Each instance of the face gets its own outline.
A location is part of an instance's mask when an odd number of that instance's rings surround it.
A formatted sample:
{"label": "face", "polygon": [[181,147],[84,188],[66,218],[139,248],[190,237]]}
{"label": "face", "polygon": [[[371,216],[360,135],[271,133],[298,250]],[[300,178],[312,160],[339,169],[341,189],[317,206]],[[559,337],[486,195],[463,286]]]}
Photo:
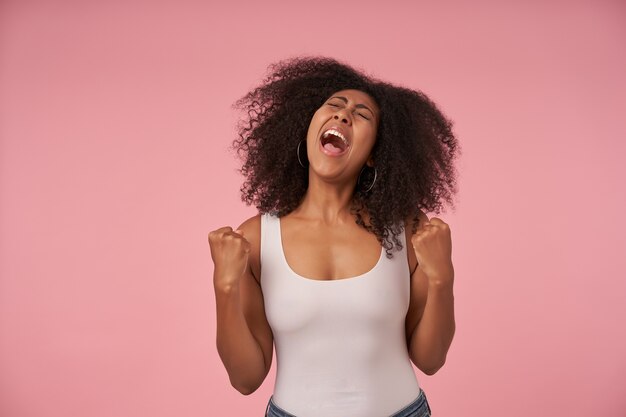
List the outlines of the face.
{"label": "face", "polygon": [[335,178],[342,177],[351,178],[356,177],[365,163],[372,167],[371,151],[375,143],[379,119],[379,109],[374,99],[367,94],[359,90],[348,89],[339,91],[331,95],[313,115],[307,134],[307,149],[310,166],[317,174],[327,177]]}

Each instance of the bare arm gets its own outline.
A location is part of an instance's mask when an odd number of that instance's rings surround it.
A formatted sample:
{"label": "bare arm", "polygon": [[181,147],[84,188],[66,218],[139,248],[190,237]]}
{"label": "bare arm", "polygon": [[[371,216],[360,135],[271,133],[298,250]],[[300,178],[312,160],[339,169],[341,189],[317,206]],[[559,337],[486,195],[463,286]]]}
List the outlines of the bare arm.
{"label": "bare arm", "polygon": [[[238,279],[225,276],[231,272],[219,267],[220,259],[223,263],[227,259],[218,255],[214,275],[214,287],[216,300],[217,332],[216,340],[218,353],[228,373],[231,385],[244,395],[248,395],[255,391],[261,385],[269,371],[271,365],[273,350],[273,337],[265,315],[262,292],[259,283],[254,277],[250,265],[246,265],[245,272]],[[251,251],[256,256],[257,245],[251,245]],[[244,222],[242,229],[246,230]],[[241,236],[237,239],[245,240]]]}
{"label": "bare arm", "polygon": [[[434,374],[444,365],[449,348],[452,342],[455,331],[454,300],[452,284],[444,283],[434,280],[430,280],[427,292],[426,303],[421,317],[410,338],[410,344],[409,351],[411,359],[420,370],[429,375]],[[415,274],[424,274],[421,269],[417,268],[414,275],[414,279],[428,280],[427,276],[418,278]]]}
{"label": "bare arm", "polygon": [[410,358],[416,366],[426,374],[431,375],[437,372],[445,363],[447,354],[453,339],[456,327],[454,313],[454,297],[453,293],[454,271],[451,259],[451,242],[449,226],[439,219],[433,218],[431,222],[426,215],[421,213],[419,222],[421,226],[411,240],[415,254],[410,254],[413,259],[419,254],[421,262],[414,270],[411,276],[411,300],[406,321],[407,342]]}

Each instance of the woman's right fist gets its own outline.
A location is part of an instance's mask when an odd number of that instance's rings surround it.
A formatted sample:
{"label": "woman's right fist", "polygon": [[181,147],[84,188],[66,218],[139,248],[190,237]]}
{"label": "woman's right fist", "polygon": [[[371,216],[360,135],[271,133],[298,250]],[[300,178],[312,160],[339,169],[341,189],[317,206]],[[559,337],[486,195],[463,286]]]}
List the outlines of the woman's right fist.
{"label": "woman's right fist", "polygon": [[239,230],[234,230],[228,226],[211,231],[208,236],[211,254],[214,264],[214,286],[225,289],[238,286],[240,278],[244,275],[248,267],[248,261],[250,249],[250,243],[243,236],[243,231]]}

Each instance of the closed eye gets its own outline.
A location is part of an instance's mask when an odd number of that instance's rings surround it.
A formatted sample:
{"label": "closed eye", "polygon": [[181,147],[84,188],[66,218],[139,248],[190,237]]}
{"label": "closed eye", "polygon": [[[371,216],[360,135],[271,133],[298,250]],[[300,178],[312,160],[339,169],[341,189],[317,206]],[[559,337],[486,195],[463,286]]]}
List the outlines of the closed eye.
{"label": "closed eye", "polygon": [[[363,119],[367,120],[371,120],[370,118],[361,113],[359,113],[357,114],[363,118]],[[340,105],[333,103],[325,103],[328,105],[334,107],[340,107]]]}

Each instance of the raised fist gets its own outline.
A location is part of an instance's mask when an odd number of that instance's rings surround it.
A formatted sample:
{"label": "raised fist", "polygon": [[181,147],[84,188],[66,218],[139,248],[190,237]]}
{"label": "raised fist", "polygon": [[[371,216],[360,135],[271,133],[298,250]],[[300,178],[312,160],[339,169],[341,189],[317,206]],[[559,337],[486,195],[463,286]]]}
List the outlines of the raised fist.
{"label": "raised fist", "polygon": [[243,231],[239,230],[234,230],[230,227],[226,226],[210,232],[208,238],[212,258],[215,266],[214,273],[214,286],[225,289],[238,286],[240,278],[244,275],[248,267],[248,261],[250,249],[250,243],[243,237]]}

